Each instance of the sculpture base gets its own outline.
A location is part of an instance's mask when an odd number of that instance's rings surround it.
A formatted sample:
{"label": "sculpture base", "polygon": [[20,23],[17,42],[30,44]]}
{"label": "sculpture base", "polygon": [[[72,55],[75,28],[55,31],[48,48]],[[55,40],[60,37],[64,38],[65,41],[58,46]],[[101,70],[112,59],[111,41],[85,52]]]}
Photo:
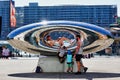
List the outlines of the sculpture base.
{"label": "sculpture base", "polygon": [[[41,57],[39,58],[37,68],[36,67],[37,73],[42,72],[67,72],[67,62],[65,61],[64,63],[60,63],[58,57],[54,56],[49,56],[45,57]],[[73,63],[74,61],[73,68],[73,72],[77,72],[77,69],[76,62],[74,59]],[[39,67],[39,71],[37,70]]]}

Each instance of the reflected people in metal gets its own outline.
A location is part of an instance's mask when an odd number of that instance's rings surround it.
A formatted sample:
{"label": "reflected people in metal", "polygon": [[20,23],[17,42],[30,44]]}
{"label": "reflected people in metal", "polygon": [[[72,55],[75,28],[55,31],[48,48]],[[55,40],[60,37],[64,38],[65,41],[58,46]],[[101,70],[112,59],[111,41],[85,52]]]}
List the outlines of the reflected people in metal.
{"label": "reflected people in metal", "polygon": [[105,30],[105,29],[98,26],[86,23],[81,22],[67,21],[46,21],[42,22],[41,22],[28,25],[18,28],[10,33],[7,37],[8,37],[8,42],[13,46],[21,50],[31,53],[45,55],[57,55],[57,53],[58,49],[61,44],[61,43],[69,49],[73,51],[74,51],[76,46],[76,42],[75,38],[76,34],[80,34],[81,36],[81,40],[83,43],[83,54],[87,54],[96,52],[104,49],[111,45],[113,42],[114,41],[111,34],[108,30]]}

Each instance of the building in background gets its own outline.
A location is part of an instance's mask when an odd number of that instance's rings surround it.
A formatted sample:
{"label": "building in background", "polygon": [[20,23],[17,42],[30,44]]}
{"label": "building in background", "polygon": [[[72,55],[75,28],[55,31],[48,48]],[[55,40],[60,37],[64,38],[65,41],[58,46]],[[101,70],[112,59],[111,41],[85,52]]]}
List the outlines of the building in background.
{"label": "building in background", "polygon": [[10,22],[11,22],[10,19],[11,15],[10,17],[11,7],[12,4],[13,8],[14,9],[15,9],[14,6],[14,1],[10,0],[0,0],[0,40],[6,40],[7,39],[7,35],[11,32],[11,30],[15,29],[11,27]]}
{"label": "building in background", "polygon": [[16,24],[16,28],[20,27],[24,25],[24,19],[23,21],[24,17],[24,7],[17,7],[16,10],[16,21],[17,19]]}
{"label": "building in background", "polygon": [[[109,25],[116,22],[116,17],[114,16],[117,16],[117,6],[115,5],[68,5],[52,6],[38,6],[38,3],[29,3],[29,6],[25,6],[24,9],[24,11],[22,11],[24,14],[23,23],[24,21],[23,25],[25,25],[33,23],[42,21],[47,20],[65,20],[74,21],[85,22],[97,25],[103,27],[109,27]],[[18,7],[15,8],[18,10],[17,8],[20,8]],[[19,14],[18,12],[17,14]]]}
{"label": "building in background", "polygon": [[5,37],[9,34],[10,30],[10,0],[0,0],[0,39],[4,39],[3,40],[7,38]]}

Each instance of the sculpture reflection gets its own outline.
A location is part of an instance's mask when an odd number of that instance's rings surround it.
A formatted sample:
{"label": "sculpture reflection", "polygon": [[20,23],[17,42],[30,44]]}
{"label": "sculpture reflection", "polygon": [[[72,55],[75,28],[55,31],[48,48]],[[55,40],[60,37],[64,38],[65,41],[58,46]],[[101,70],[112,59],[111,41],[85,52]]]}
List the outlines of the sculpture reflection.
{"label": "sculpture reflection", "polygon": [[[24,26],[17,29],[11,32],[8,36],[8,42],[13,46],[17,48],[27,52],[40,54],[45,55],[57,55],[56,53],[58,50],[58,46],[59,48],[60,44],[64,44],[66,46],[71,50],[74,51],[76,46],[75,43],[76,43],[75,36],[76,34],[80,34],[82,36],[81,41],[83,41],[84,44],[83,49],[83,54],[87,54],[96,52],[104,49],[111,45],[113,42],[114,41],[110,32],[100,27],[94,25],[81,22],[65,21],[48,21],[46,25],[42,24],[42,22],[40,23],[36,23],[29,25]],[[49,35],[51,36],[48,36]]]}
{"label": "sculpture reflection", "polygon": [[57,40],[53,40],[49,34],[47,37],[47,42],[46,40],[47,45],[49,45],[51,47],[59,47],[62,43],[63,45],[64,46],[69,47],[72,43],[73,41],[65,37],[58,37],[58,39]]}

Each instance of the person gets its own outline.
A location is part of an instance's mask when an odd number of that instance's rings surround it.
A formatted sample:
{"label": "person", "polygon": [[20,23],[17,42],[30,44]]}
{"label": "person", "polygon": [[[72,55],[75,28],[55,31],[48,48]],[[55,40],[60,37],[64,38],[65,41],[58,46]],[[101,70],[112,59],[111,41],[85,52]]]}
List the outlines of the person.
{"label": "person", "polygon": [[5,46],[1,47],[3,48],[2,53],[3,58],[8,59],[10,52],[10,50]]}
{"label": "person", "polygon": [[73,61],[72,54],[71,50],[67,50],[67,58],[66,58],[68,69],[67,67],[67,72],[73,72]]}
{"label": "person", "polygon": [[57,40],[53,40],[49,34],[47,37],[47,42],[48,46],[52,47],[55,46],[60,46],[60,44],[64,44],[64,41],[68,41],[70,43],[72,42],[67,38],[63,37],[59,37]]}
{"label": "person", "polygon": [[58,52],[58,56],[60,63],[62,63],[66,60],[65,59],[66,48],[65,45],[64,47],[62,43],[61,46],[59,48]]}
{"label": "person", "polygon": [[84,69],[85,74],[88,68],[86,67],[84,67],[84,66],[81,59],[83,58],[82,51],[82,47],[81,49],[82,43],[80,37],[80,35],[76,35],[76,40],[77,42],[76,43],[77,45],[75,50],[74,57],[76,59],[77,67],[78,71],[74,74],[81,74],[81,69],[83,66]]}

